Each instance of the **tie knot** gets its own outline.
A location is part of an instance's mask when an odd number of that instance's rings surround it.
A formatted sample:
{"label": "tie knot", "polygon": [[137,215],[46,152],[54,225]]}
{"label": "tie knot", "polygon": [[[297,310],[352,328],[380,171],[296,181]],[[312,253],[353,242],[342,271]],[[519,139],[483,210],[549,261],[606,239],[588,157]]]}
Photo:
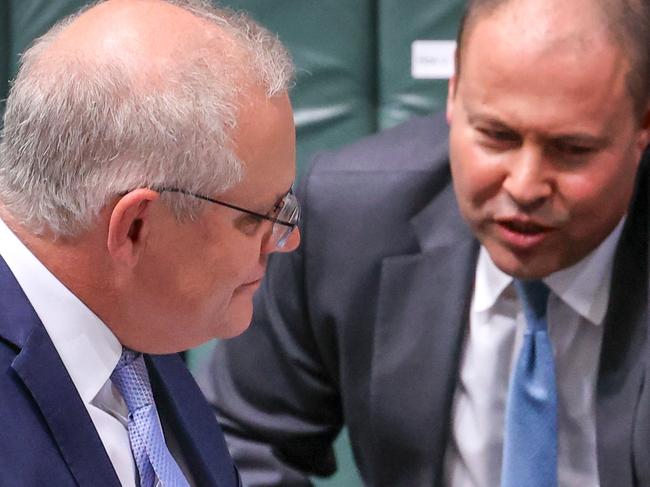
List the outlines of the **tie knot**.
{"label": "tie knot", "polygon": [[137,410],[149,405],[153,404],[153,397],[147,372],[143,357],[140,353],[125,349],[122,354],[118,363],[111,376],[111,380],[122,396],[131,415]]}
{"label": "tie knot", "polygon": [[116,366],[115,369],[119,369],[125,366],[131,364],[135,360],[142,356],[141,353],[128,349],[124,348]]}
{"label": "tie knot", "polygon": [[546,327],[546,323],[545,319],[547,306],[550,290],[548,286],[541,280],[515,280],[515,286],[523,307],[529,327],[532,327],[534,323],[544,322],[544,327]]}

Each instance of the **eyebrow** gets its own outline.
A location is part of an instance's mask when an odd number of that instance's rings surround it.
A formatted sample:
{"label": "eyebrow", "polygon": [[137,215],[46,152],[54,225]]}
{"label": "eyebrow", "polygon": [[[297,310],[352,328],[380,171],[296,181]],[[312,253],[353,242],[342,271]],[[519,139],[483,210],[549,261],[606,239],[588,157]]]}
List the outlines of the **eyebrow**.
{"label": "eyebrow", "polygon": [[[542,134],[541,139],[545,142],[557,143],[558,142],[574,145],[583,145],[592,147],[599,149],[607,146],[610,142],[610,137],[590,134],[581,132],[574,133]],[[485,124],[495,129],[519,134],[520,131],[512,127],[489,115],[475,114],[468,114],[468,122],[473,126],[479,124]]]}
{"label": "eyebrow", "polygon": [[589,134],[577,133],[575,134],[570,134],[554,136],[552,135],[544,138],[544,140],[557,143],[558,142],[565,144],[571,145],[586,146],[597,149],[600,149],[609,145],[610,139],[609,137],[604,137],[596,136]]}
{"label": "eyebrow", "polygon": [[265,210],[267,214],[273,212],[278,205],[287,194],[293,191],[293,185],[294,187],[293,181],[292,183],[289,187],[289,189],[284,192],[279,194],[270,206],[270,210],[268,205],[266,205],[266,208],[262,210],[264,211],[259,211],[259,213],[263,213]]}
{"label": "eyebrow", "polygon": [[517,131],[512,128],[497,119],[493,117],[488,115],[474,114],[468,114],[467,118],[470,125],[474,125],[482,123],[487,124],[494,127],[500,128],[511,131]]}

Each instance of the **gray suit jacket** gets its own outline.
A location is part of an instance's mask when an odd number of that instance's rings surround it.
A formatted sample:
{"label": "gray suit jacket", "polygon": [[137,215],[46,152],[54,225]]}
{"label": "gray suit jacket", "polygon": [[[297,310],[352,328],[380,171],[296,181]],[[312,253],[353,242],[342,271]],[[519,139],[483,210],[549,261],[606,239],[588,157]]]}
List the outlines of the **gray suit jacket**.
{"label": "gray suit jacket", "polygon": [[[239,338],[218,344],[210,369],[200,380],[209,399],[216,407],[236,462],[249,486],[310,486],[306,474],[330,474],[335,468],[331,444],[344,422],[348,426],[354,455],[365,483],[370,486],[401,487],[441,486],[444,453],[448,442],[452,401],[458,374],[461,347],[466,330],[478,245],[458,213],[448,166],[447,127],[442,115],[415,120],[341,150],[317,157],[302,183],[299,195],[305,207],[300,251],[272,257],[262,290],[257,296],[253,326]],[[642,357],[647,325],[647,216],[644,187],[626,224],[616,261],[603,347],[597,397],[599,467],[602,487],[638,486],[639,462],[645,465],[643,485],[650,485],[645,457],[650,457],[649,438],[633,438],[644,374]]]}

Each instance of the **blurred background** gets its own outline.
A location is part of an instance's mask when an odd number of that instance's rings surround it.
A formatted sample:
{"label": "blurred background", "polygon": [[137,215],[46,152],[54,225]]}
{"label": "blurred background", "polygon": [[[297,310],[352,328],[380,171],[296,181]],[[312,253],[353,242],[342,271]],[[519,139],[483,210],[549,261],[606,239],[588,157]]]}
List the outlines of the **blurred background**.
{"label": "blurred background", "polygon": [[[246,12],[278,35],[292,53],[297,69],[296,84],[291,94],[297,127],[298,177],[303,173],[312,155],[318,151],[336,148],[375,132],[395,125],[415,115],[423,115],[444,108],[447,80],[453,69],[453,42],[464,4],[464,0],[231,0],[214,3]],[[39,36],[58,20],[90,2],[79,0],[0,0],[0,114],[12,79],[16,73],[21,53]],[[337,442],[338,474],[328,479],[314,479],[316,487],[361,487],[344,430]],[[188,364],[193,371],[202,364],[211,343],[187,353]]]}

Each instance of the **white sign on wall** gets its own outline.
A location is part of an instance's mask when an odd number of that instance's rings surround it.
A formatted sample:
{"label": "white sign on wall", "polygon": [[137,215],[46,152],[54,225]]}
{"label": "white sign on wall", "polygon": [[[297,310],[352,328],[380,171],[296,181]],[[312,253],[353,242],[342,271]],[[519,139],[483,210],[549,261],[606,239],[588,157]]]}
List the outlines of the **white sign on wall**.
{"label": "white sign on wall", "polygon": [[456,41],[442,40],[417,40],[412,43],[411,52],[412,57],[411,68],[411,72],[414,79],[448,79],[454,74],[454,57],[456,45]]}

